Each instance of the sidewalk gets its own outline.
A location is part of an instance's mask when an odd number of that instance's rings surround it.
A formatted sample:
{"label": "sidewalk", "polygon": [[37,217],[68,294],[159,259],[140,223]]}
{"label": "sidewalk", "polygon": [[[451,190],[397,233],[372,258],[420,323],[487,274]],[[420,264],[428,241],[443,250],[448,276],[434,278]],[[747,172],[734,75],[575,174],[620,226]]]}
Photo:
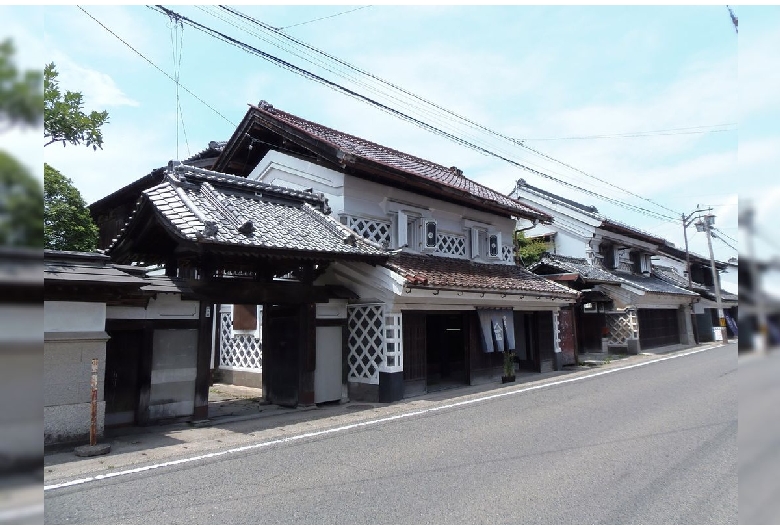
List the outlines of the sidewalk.
{"label": "sidewalk", "polygon": [[[287,408],[264,403],[259,389],[218,384],[213,385],[210,390],[209,419],[202,422],[180,422],[144,427],[131,427],[110,431],[103,441],[111,444],[111,451],[108,455],[82,458],[74,455],[72,448],[46,448],[44,458],[44,483],[48,485],[74,479],[185,458],[302,434],[387,417],[460,401],[465,397],[481,397],[535,385],[539,383],[579,377],[585,372],[591,373],[644,362],[651,356],[662,356],[670,352],[645,352],[645,354],[613,357],[607,365],[573,366],[568,369],[544,374],[523,372],[517,374],[516,382],[508,384],[497,382],[448,389],[388,404],[353,402],[294,408]],[[713,347],[713,342],[686,349],[676,349],[674,353]]]}

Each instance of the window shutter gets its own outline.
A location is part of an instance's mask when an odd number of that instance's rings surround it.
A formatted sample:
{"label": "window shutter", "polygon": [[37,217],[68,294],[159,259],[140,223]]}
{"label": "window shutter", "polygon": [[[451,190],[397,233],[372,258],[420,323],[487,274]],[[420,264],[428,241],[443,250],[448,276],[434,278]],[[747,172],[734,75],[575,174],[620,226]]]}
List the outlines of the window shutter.
{"label": "window shutter", "polygon": [[407,233],[408,226],[407,228],[408,221],[407,216],[404,212],[400,211],[397,214],[396,225],[397,247],[403,247],[408,244]]}
{"label": "window shutter", "polygon": [[437,246],[437,225],[436,220],[428,218],[429,219],[423,219],[422,228],[423,226],[423,235],[424,247],[427,249],[435,249]]}
{"label": "window shutter", "polygon": [[500,234],[491,234],[489,237],[489,246],[488,251],[490,257],[497,257],[500,255],[501,239]]}
{"label": "window shutter", "polygon": [[476,258],[480,256],[480,230],[477,228],[471,228],[471,259]]}

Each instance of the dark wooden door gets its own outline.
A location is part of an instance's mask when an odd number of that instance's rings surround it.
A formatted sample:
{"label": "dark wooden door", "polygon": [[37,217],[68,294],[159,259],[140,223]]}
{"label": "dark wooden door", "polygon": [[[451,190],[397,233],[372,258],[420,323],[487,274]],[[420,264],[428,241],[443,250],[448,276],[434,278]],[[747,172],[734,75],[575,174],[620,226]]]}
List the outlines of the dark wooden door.
{"label": "dark wooden door", "polygon": [[651,348],[676,344],[680,344],[679,327],[677,310],[673,309],[638,309],[638,321],[640,345],[641,349]]}
{"label": "dark wooden door", "polygon": [[576,341],[574,319],[574,311],[570,308],[564,308],[559,311],[559,333],[562,361],[562,365],[572,365],[576,364],[576,352],[575,347]]}
{"label": "dark wooden door", "polygon": [[541,373],[546,373],[555,370],[555,359],[553,327],[553,317],[551,311],[540,311],[534,312],[535,336],[535,353],[538,357],[538,368]]}
{"label": "dark wooden door", "polygon": [[579,338],[582,352],[600,352],[602,349],[602,340],[606,326],[606,317],[604,313],[586,313],[581,311],[580,314]]}
{"label": "dark wooden door", "polygon": [[404,388],[405,396],[415,395],[426,392],[426,357],[427,351],[426,344],[426,314],[417,312],[403,312],[402,321],[403,353],[404,357],[403,366]]}
{"label": "dark wooden door", "polygon": [[139,369],[142,355],[143,330],[118,330],[110,332],[110,338],[106,346],[106,359],[104,389],[104,396],[106,405],[105,416],[105,422],[106,426],[134,424],[136,420],[136,412],[139,401]]}
{"label": "dark wooden door", "polygon": [[270,309],[264,314],[264,318],[268,318],[268,326],[264,335],[264,357],[268,357],[270,361],[267,365],[263,375],[268,378],[268,401],[283,406],[297,406],[299,399],[299,362],[300,336],[298,307],[265,306]]}

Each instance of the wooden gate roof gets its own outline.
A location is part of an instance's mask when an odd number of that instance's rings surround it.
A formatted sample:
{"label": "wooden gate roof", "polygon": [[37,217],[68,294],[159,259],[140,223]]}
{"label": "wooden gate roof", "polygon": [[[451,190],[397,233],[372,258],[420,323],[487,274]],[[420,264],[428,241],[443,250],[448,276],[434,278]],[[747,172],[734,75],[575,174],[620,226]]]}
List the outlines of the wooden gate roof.
{"label": "wooden gate roof", "polygon": [[[172,164],[160,183],[142,192],[133,213],[107,252],[118,262],[149,261],[172,250],[158,247],[172,241],[176,246],[175,254],[231,254],[236,256],[314,260],[339,260],[384,263],[390,255],[385,250],[353,232],[330,217],[327,202],[321,195],[279,187],[188,166]],[[159,237],[162,232],[168,237]]]}

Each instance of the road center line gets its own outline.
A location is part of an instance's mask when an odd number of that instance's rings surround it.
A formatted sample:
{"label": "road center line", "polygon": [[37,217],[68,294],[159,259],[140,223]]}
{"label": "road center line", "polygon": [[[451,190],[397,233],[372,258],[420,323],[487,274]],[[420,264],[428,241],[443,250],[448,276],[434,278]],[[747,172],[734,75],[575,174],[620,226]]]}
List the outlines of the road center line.
{"label": "road center line", "polygon": [[554,381],[533,386],[480,397],[386,417],[292,436],[260,443],[228,449],[223,451],[215,452],[126,470],[102,474],[57,484],[45,485],[44,491],[60,489],[121,476],[141,473],[147,471],[180,465],[201,460],[211,459],[226,455],[283,444],[308,438],[312,438],[372,425],[384,423],[444,410],[451,409],[504,397],[588,379],[630,369],[641,367],[660,362],[674,359],[709,350],[721,346],[716,345],[651,360],[627,366],[619,367],[573,378]]}

